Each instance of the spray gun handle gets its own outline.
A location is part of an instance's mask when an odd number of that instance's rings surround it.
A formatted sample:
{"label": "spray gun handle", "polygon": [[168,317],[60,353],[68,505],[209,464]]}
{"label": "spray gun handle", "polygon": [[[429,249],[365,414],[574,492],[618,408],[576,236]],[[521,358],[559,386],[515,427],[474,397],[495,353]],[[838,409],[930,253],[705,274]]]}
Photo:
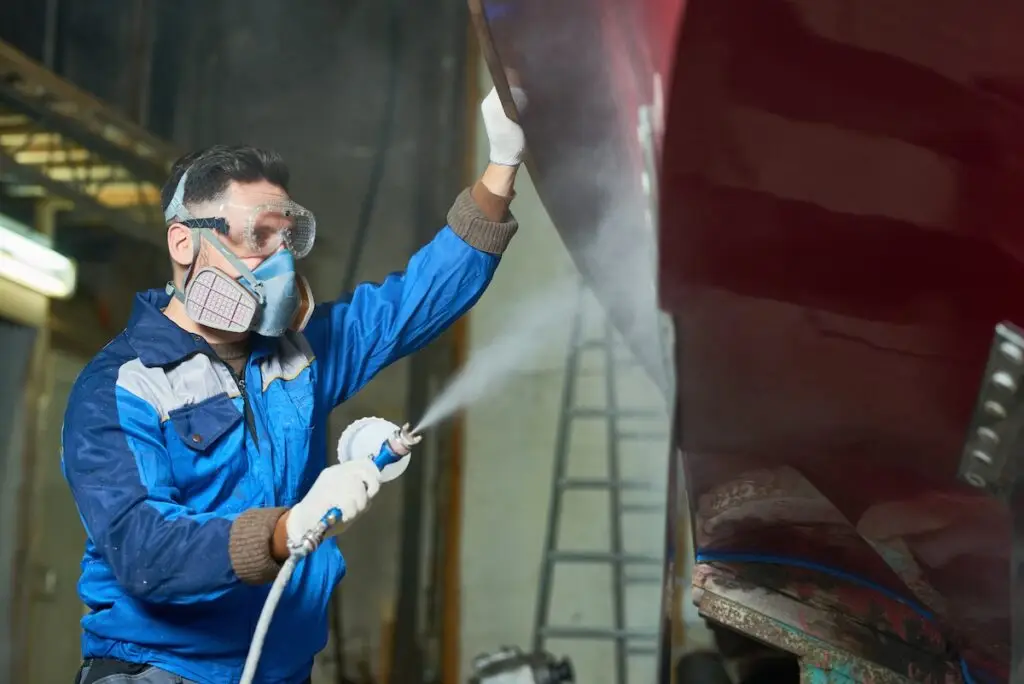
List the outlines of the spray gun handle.
{"label": "spray gun handle", "polygon": [[[328,529],[342,519],[342,511],[336,507],[330,509],[321,519],[315,529],[308,536],[314,547],[322,540]],[[395,453],[390,444],[390,440],[386,440],[382,445],[380,451],[372,460],[379,470],[400,460],[404,457]]]}
{"label": "spray gun handle", "polygon": [[328,510],[326,514],[321,519],[318,526],[319,537],[322,537],[325,531],[342,519],[342,512],[339,508],[335,507]]}
{"label": "spray gun handle", "polygon": [[403,457],[395,452],[390,443],[390,440],[384,441],[378,454],[372,459],[378,470],[382,470],[386,467],[400,461]]}
{"label": "spray gun handle", "polygon": [[[409,426],[407,425],[397,431],[388,439],[383,442],[378,452],[372,459],[379,471],[388,466],[397,463],[409,455],[412,447],[423,438],[409,431]],[[302,556],[312,552],[323,539],[327,531],[335,524],[342,519],[342,511],[336,507],[329,510],[319,521],[315,529],[309,531],[303,538],[299,547]]]}
{"label": "spray gun handle", "polygon": [[[400,430],[396,435],[389,439],[384,441],[377,455],[372,459],[378,470],[382,470],[386,467],[398,462],[405,456],[395,451],[405,451],[408,456],[408,448],[402,448],[412,445],[405,441],[399,441],[396,447],[392,447],[392,440],[404,440]],[[331,508],[320,521],[316,533],[317,540],[321,539],[328,529],[342,519],[342,511],[337,508]],[[419,441],[418,436],[412,444]]]}
{"label": "spray gun handle", "polygon": [[290,553],[293,557],[302,558],[311,553],[319,546],[327,532],[332,526],[342,519],[342,512],[339,508],[335,507],[328,510],[318,522],[316,526],[305,533],[297,545],[290,545]]}

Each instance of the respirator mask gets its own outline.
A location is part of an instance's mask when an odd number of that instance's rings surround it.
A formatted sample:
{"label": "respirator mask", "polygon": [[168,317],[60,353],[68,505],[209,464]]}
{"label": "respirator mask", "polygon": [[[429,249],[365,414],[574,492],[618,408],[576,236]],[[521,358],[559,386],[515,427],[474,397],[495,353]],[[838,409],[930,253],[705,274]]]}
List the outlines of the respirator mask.
{"label": "respirator mask", "polygon": [[[302,331],[314,311],[312,291],[306,279],[296,272],[295,262],[310,253],[315,237],[315,219],[312,213],[289,199],[269,196],[265,202],[252,205],[237,205],[226,201],[215,213],[221,218],[195,218],[184,205],[183,198],[188,172],[178,182],[175,193],[165,212],[165,223],[181,223],[192,231],[193,257],[180,288],[172,282],[167,283],[166,292],[183,303],[188,316],[201,326],[233,333],[251,331],[266,337],[279,337],[287,330]],[[238,279],[207,263],[203,243],[221,254],[239,273]],[[252,258],[263,259],[257,267],[250,269],[242,260]],[[231,249],[222,241],[222,237],[237,248]],[[224,219],[228,213],[241,219]]]}

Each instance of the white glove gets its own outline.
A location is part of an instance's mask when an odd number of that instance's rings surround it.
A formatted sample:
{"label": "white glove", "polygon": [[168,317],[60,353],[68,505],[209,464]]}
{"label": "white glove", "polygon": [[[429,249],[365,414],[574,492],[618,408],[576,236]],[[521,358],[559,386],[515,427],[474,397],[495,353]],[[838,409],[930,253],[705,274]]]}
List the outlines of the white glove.
{"label": "white glove", "polygon": [[341,509],[341,522],[328,529],[325,538],[340,534],[351,522],[368,508],[370,501],[380,489],[380,472],[371,459],[345,462],[327,467],[322,471],[305,497],[290,509],[286,523],[289,546],[298,545],[306,533],[315,527],[331,508]]}
{"label": "white glove", "polygon": [[[525,148],[525,139],[523,131],[519,124],[509,119],[505,113],[496,89],[493,88],[481,103],[481,110],[490,146],[490,161],[495,164],[506,166],[516,166],[520,164]],[[526,93],[520,88],[511,85],[510,90],[517,110],[520,114],[525,110],[527,103]]]}

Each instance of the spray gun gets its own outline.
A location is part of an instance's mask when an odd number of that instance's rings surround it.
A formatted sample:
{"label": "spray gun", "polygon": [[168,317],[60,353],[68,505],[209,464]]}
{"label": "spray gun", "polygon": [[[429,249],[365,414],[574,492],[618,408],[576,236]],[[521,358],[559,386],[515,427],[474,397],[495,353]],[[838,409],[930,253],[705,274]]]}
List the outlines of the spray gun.
{"label": "spray gun", "polygon": [[[342,463],[358,459],[370,458],[380,470],[382,483],[389,482],[400,476],[408,466],[412,448],[422,440],[422,436],[412,431],[409,424],[399,427],[388,421],[378,418],[365,418],[351,424],[343,433],[338,443],[338,461]],[[316,549],[323,540],[328,530],[342,518],[342,512],[336,508],[328,511],[313,528],[307,531],[298,543],[289,546],[289,557],[282,566],[271,588],[260,614],[239,684],[252,684],[256,673],[264,642],[279,600],[293,573],[298,562]]]}

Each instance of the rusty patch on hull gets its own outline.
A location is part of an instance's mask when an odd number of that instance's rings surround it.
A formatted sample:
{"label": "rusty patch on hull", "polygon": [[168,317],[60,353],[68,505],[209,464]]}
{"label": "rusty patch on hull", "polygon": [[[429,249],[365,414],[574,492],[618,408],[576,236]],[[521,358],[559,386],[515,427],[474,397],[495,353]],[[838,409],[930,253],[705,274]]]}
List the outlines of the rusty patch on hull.
{"label": "rusty patch on hull", "polygon": [[[962,681],[956,667],[951,664],[932,626],[896,602],[881,596],[858,596],[855,588],[837,594],[832,578],[825,578],[830,586],[818,587],[793,573],[786,592],[779,592],[745,578],[734,567],[701,565],[694,574],[695,601],[703,615],[730,628],[799,657],[805,670],[819,670],[830,675],[810,677],[806,682],[851,681],[879,684],[918,682],[930,684],[953,684]],[[852,619],[845,612],[871,616],[871,625]],[[780,571],[772,581],[777,582],[785,576]],[[848,603],[836,605],[837,596]]]}

